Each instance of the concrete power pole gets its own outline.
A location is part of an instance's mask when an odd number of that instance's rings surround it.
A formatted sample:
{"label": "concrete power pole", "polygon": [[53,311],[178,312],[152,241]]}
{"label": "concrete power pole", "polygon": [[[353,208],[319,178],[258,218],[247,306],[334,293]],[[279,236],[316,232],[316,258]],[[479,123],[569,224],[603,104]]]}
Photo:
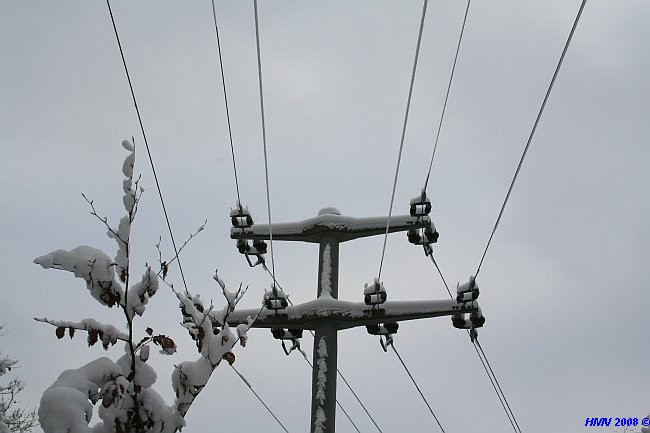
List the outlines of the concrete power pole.
{"label": "concrete power pole", "polygon": [[[367,236],[383,235],[386,231],[388,217],[354,218],[343,216],[335,208],[325,208],[320,211],[317,217],[294,223],[236,225],[234,219],[230,237],[238,240],[241,253],[248,240],[254,240],[253,254],[261,241],[270,239],[271,229],[274,241],[299,241],[319,244],[318,286],[316,299],[299,305],[288,306],[285,300],[283,305],[264,309],[253,325],[254,328],[272,328],[274,337],[292,341],[302,335],[302,330],[315,331],[313,357],[311,433],[335,433],[337,366],[337,331],[359,326],[367,326],[369,332],[388,336],[395,332],[399,321],[445,316],[453,316],[457,321],[467,313],[478,314],[478,304],[472,299],[468,302],[459,302],[455,299],[411,301],[380,301],[369,305],[365,302],[351,302],[338,300],[339,243]],[[409,235],[420,229],[434,228],[428,215],[410,216],[391,216],[388,232],[409,231]],[[230,315],[228,321],[231,326],[242,323],[258,314],[259,309],[237,310]],[[282,299],[274,288],[273,293],[267,292],[268,297],[275,302]],[[370,292],[366,288],[366,302]],[[377,281],[374,286],[380,289]]]}

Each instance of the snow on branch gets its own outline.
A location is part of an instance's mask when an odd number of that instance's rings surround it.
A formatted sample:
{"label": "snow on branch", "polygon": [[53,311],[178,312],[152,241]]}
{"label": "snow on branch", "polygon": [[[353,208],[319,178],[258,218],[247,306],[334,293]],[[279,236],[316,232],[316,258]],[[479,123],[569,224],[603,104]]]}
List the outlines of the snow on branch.
{"label": "snow on branch", "polygon": [[52,325],[56,327],[56,336],[60,339],[64,337],[66,329],[70,338],[74,338],[75,330],[82,330],[88,332],[88,346],[94,345],[97,341],[101,340],[104,349],[108,349],[109,344],[114,345],[119,340],[129,342],[129,335],[119,330],[112,325],[102,323],[90,318],[84,319],[80,322],[76,322],[57,320],[52,320],[45,318],[34,318],[34,320]]}
{"label": "snow on branch", "polygon": [[[121,167],[125,178],[122,183],[125,214],[115,229],[97,213],[94,202],[84,196],[91,208],[91,214],[106,226],[108,236],[117,242],[117,252],[114,259],[98,249],[88,246],[79,246],[70,250],[57,250],[37,258],[34,262],[44,268],[65,270],[84,280],[91,295],[104,305],[122,310],[127,330],[89,318],[77,322],[42,318],[34,319],[54,326],[57,338],[61,339],[67,334],[73,339],[76,331],[86,331],[89,347],[100,341],[106,350],[120,341],[124,342],[124,353],[116,362],[102,357],[82,367],[64,371],[55,382],[42,396],[39,417],[44,433],[175,433],[185,426],[184,417],[197,396],[206,385],[213,371],[224,359],[231,364],[236,360],[232,350],[235,344],[245,345],[247,331],[255,320],[251,317],[232,331],[226,321],[248,289],[241,286],[234,293],[228,290],[224,281],[214,275],[227,302],[223,310],[215,312],[213,305],[205,308],[199,295],[176,292],[166,279],[169,264],[176,260],[180,252],[205,226],[205,222],[190,236],[171,260],[163,261],[159,242],[157,246],[161,270],[157,273],[148,266],[139,281],[132,277],[130,266],[131,230],[143,190],[139,185],[139,178],[134,182],[135,145],[125,140],[122,145],[129,153]],[[167,405],[162,398],[152,387],[158,375],[148,363],[151,346],[158,346],[162,355],[175,355],[177,348],[176,342],[164,334],[156,333],[149,327],[136,327],[134,322],[143,316],[148,300],[158,292],[160,279],[170,286],[180,302],[183,324],[195,342],[200,356],[197,360],[177,363],[171,379],[176,396],[173,406]],[[13,361],[3,358],[0,362],[0,371],[10,370]],[[99,423],[90,427],[94,409],[98,404]],[[137,336],[137,331],[144,329],[144,335]]]}
{"label": "snow on branch", "polygon": [[112,260],[103,252],[93,247],[82,245],[68,251],[60,249],[35,259],[34,263],[38,264],[45,269],[57,269],[71,272],[78,278],[86,280],[86,285],[92,296],[102,304],[111,307],[121,303],[124,298],[124,293],[121,286],[115,279],[115,273]]}

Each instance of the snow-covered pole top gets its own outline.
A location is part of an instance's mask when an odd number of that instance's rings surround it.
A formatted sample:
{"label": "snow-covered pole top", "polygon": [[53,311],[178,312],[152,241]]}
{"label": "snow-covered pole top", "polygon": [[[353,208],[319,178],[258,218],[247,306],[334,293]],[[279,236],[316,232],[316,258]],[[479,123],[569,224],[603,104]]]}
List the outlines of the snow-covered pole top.
{"label": "snow-covered pole top", "polygon": [[[357,218],[331,213],[322,213],[315,217],[301,221],[289,223],[273,223],[273,240],[298,241],[318,243],[326,236],[331,236],[342,242],[368,236],[381,235],[385,233],[388,217],[373,217]],[[420,217],[413,217],[409,215],[391,216],[389,232],[407,231],[413,229],[431,227],[432,223],[428,216]],[[252,239],[267,240],[270,236],[270,226],[266,224],[255,224],[250,227],[242,229],[232,227],[230,235],[232,239]]]}

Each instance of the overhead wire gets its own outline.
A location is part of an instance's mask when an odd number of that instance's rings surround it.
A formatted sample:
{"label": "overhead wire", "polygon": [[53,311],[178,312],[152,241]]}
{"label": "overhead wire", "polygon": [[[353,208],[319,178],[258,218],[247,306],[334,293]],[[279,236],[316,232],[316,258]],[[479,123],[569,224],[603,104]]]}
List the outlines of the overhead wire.
{"label": "overhead wire", "polygon": [[237,198],[237,204],[241,211],[242,206],[241,202],[239,184],[238,180],[235,153],[233,141],[232,129],[229,108],[227,93],[224,70],[221,45],[215,5],[214,0],[211,0],[213,19],[217,46],[221,76],[221,80],[223,91],[229,139],[230,144],[234,175]]}
{"label": "overhead wire", "polygon": [[457,45],[453,63],[451,70],[445,97],[441,114],[437,129],[434,145],[426,178],[424,184],[423,190],[426,191],[430,177],[438,143],[446,111],[448,101],[453,80],[462,40],[467,20],[471,0],[468,0],[467,3]]}
{"label": "overhead wire", "polygon": [[482,265],[494,235],[502,217],[505,208],[507,204],[525,158],[544,110],[551,92],[574,34],[586,3],[586,0],[582,0],[581,4],[557,65],[534,123],[513,177],[493,228],[476,271],[475,278],[479,273]]}
{"label": "overhead wire", "polygon": [[259,395],[254,389],[248,380],[235,368],[233,364],[229,364],[235,372],[242,380],[248,387],[255,396],[271,415],[282,428],[286,433],[290,433],[284,425],[270,408]]}
{"label": "overhead wire", "polygon": [[178,262],[179,269],[186,293],[188,292],[188,288],[182,267],[178,249],[176,245],[168,213],[166,208],[157,174],[155,168],[150,148],[148,142],[140,112],[137,102],[132,82],[126,62],[124,53],[119,36],[115,20],[109,0],[105,0],[107,5],[116,39],[130,90],[132,99],[147,152],[157,189],[161,202],[162,207],[175,255]]}
{"label": "overhead wire", "polygon": [[[521,431],[511,408],[494,372],[490,366],[488,371],[489,362],[486,355],[482,350],[479,352],[479,345],[477,348],[478,340],[478,335],[472,340],[469,329],[467,332],[473,345],[479,359],[504,410],[509,421],[515,432],[521,433]],[[451,299],[453,299],[450,289],[439,266],[432,253],[428,255],[436,268]],[[481,355],[483,352],[483,358]]]}
{"label": "overhead wire", "polygon": [[394,201],[402,154],[403,150],[406,131],[408,120],[413,89],[417,67],[421,42],[425,20],[428,0],[424,0],[421,16],[416,47],[409,87],[408,95],[401,135],[399,149],[396,166],[388,215],[386,229],[384,237],[382,250],[377,280],[380,280],[385,254],[388,235],[390,227],[390,223]]}
{"label": "overhead wire", "polygon": [[391,346],[394,352],[397,356],[400,362],[406,371],[411,380],[425,403],[429,411],[438,425],[441,431],[445,433],[445,431],[430,405],[428,401],[421,390],[415,379],[406,365],[403,360],[396,348],[394,343],[392,343]]}
{"label": "overhead wire", "polygon": [[269,224],[269,242],[271,261],[271,266],[273,279],[275,282],[275,269],[273,243],[273,235],[271,215],[271,206],[269,181],[268,158],[266,133],[263,88],[260,40],[258,9],[258,4],[257,0],[254,0],[255,33],[256,39],[257,64],[259,88],[262,135],[264,155],[265,177],[267,204],[267,208]]}

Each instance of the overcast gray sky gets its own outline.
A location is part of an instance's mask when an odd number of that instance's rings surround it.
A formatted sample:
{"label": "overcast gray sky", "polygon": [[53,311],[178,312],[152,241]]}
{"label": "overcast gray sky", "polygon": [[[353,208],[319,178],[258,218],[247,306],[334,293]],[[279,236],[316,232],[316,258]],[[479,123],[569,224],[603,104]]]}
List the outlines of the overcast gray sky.
{"label": "overcast gray sky", "polygon": [[[588,3],[503,218],[478,278],[486,324],[479,335],[523,432],[584,432],[585,417],[644,417],[650,409],[647,267],[650,211],[650,121],[650,2],[643,0],[593,0]],[[16,374],[27,382],[22,402],[33,407],[60,372],[105,355],[100,347],[87,348],[83,337],[58,341],[51,327],[32,321],[35,316],[75,320],[90,317],[121,325],[121,314],[101,307],[87,295],[82,281],[32,265],[33,258],[55,249],[90,244],[113,254],[114,244],[90,214],[80,192],[94,199],[99,211],[115,222],[121,213],[121,139],[135,137],[145,193],[132,237],[135,247],[132,270],[156,261],[159,234],[168,255],[172,250],[104,1],[4,1],[0,3],[0,180],[2,263],[0,322],[10,330],[0,341],[0,349],[22,363]],[[268,142],[272,217],[276,223],[310,218],[327,205],[354,217],[387,214],[422,2],[370,1],[260,1],[259,10]],[[434,253],[449,283],[465,282],[475,270],[579,6],[580,1],[476,1],[472,3],[428,192],[440,238]],[[182,261],[190,290],[223,303],[212,278],[215,267],[232,287],[240,282],[251,286],[242,306],[255,307],[271,282],[262,269],[249,269],[229,238],[228,212],[236,200],[210,2],[116,1],[112,4],[170,218],[178,243],[207,218],[208,228],[183,252]],[[453,328],[448,317],[402,324],[395,342],[447,432],[505,432],[511,427],[465,333]],[[252,2],[217,2],[242,198],[259,222],[267,222]],[[424,181],[465,5],[464,1],[429,2],[394,211],[403,214]],[[376,338],[357,328],[339,334],[339,365],[384,432],[439,431],[393,353],[383,353]],[[268,331],[252,331],[248,347],[237,351],[237,366],[292,432],[305,431],[309,423],[311,373],[299,355],[286,356]],[[281,431],[231,369],[221,366],[189,414],[187,432],[206,432],[218,419],[224,431]],[[391,300],[444,299],[447,291],[423,252],[399,234],[390,236],[382,276]],[[177,357],[151,360],[159,369],[158,390],[171,401],[170,364],[196,357],[170,291],[160,290],[140,324],[174,336],[181,349]],[[317,248],[311,245],[275,243],[277,277],[295,303],[312,299],[316,293]],[[377,275],[383,239],[375,237],[341,245],[340,298],[361,301],[363,285]],[[341,383],[338,397],[364,433],[376,429]],[[337,414],[338,432],[354,431],[342,413]],[[302,343],[311,355],[310,337]],[[181,285],[176,268],[171,279]]]}

